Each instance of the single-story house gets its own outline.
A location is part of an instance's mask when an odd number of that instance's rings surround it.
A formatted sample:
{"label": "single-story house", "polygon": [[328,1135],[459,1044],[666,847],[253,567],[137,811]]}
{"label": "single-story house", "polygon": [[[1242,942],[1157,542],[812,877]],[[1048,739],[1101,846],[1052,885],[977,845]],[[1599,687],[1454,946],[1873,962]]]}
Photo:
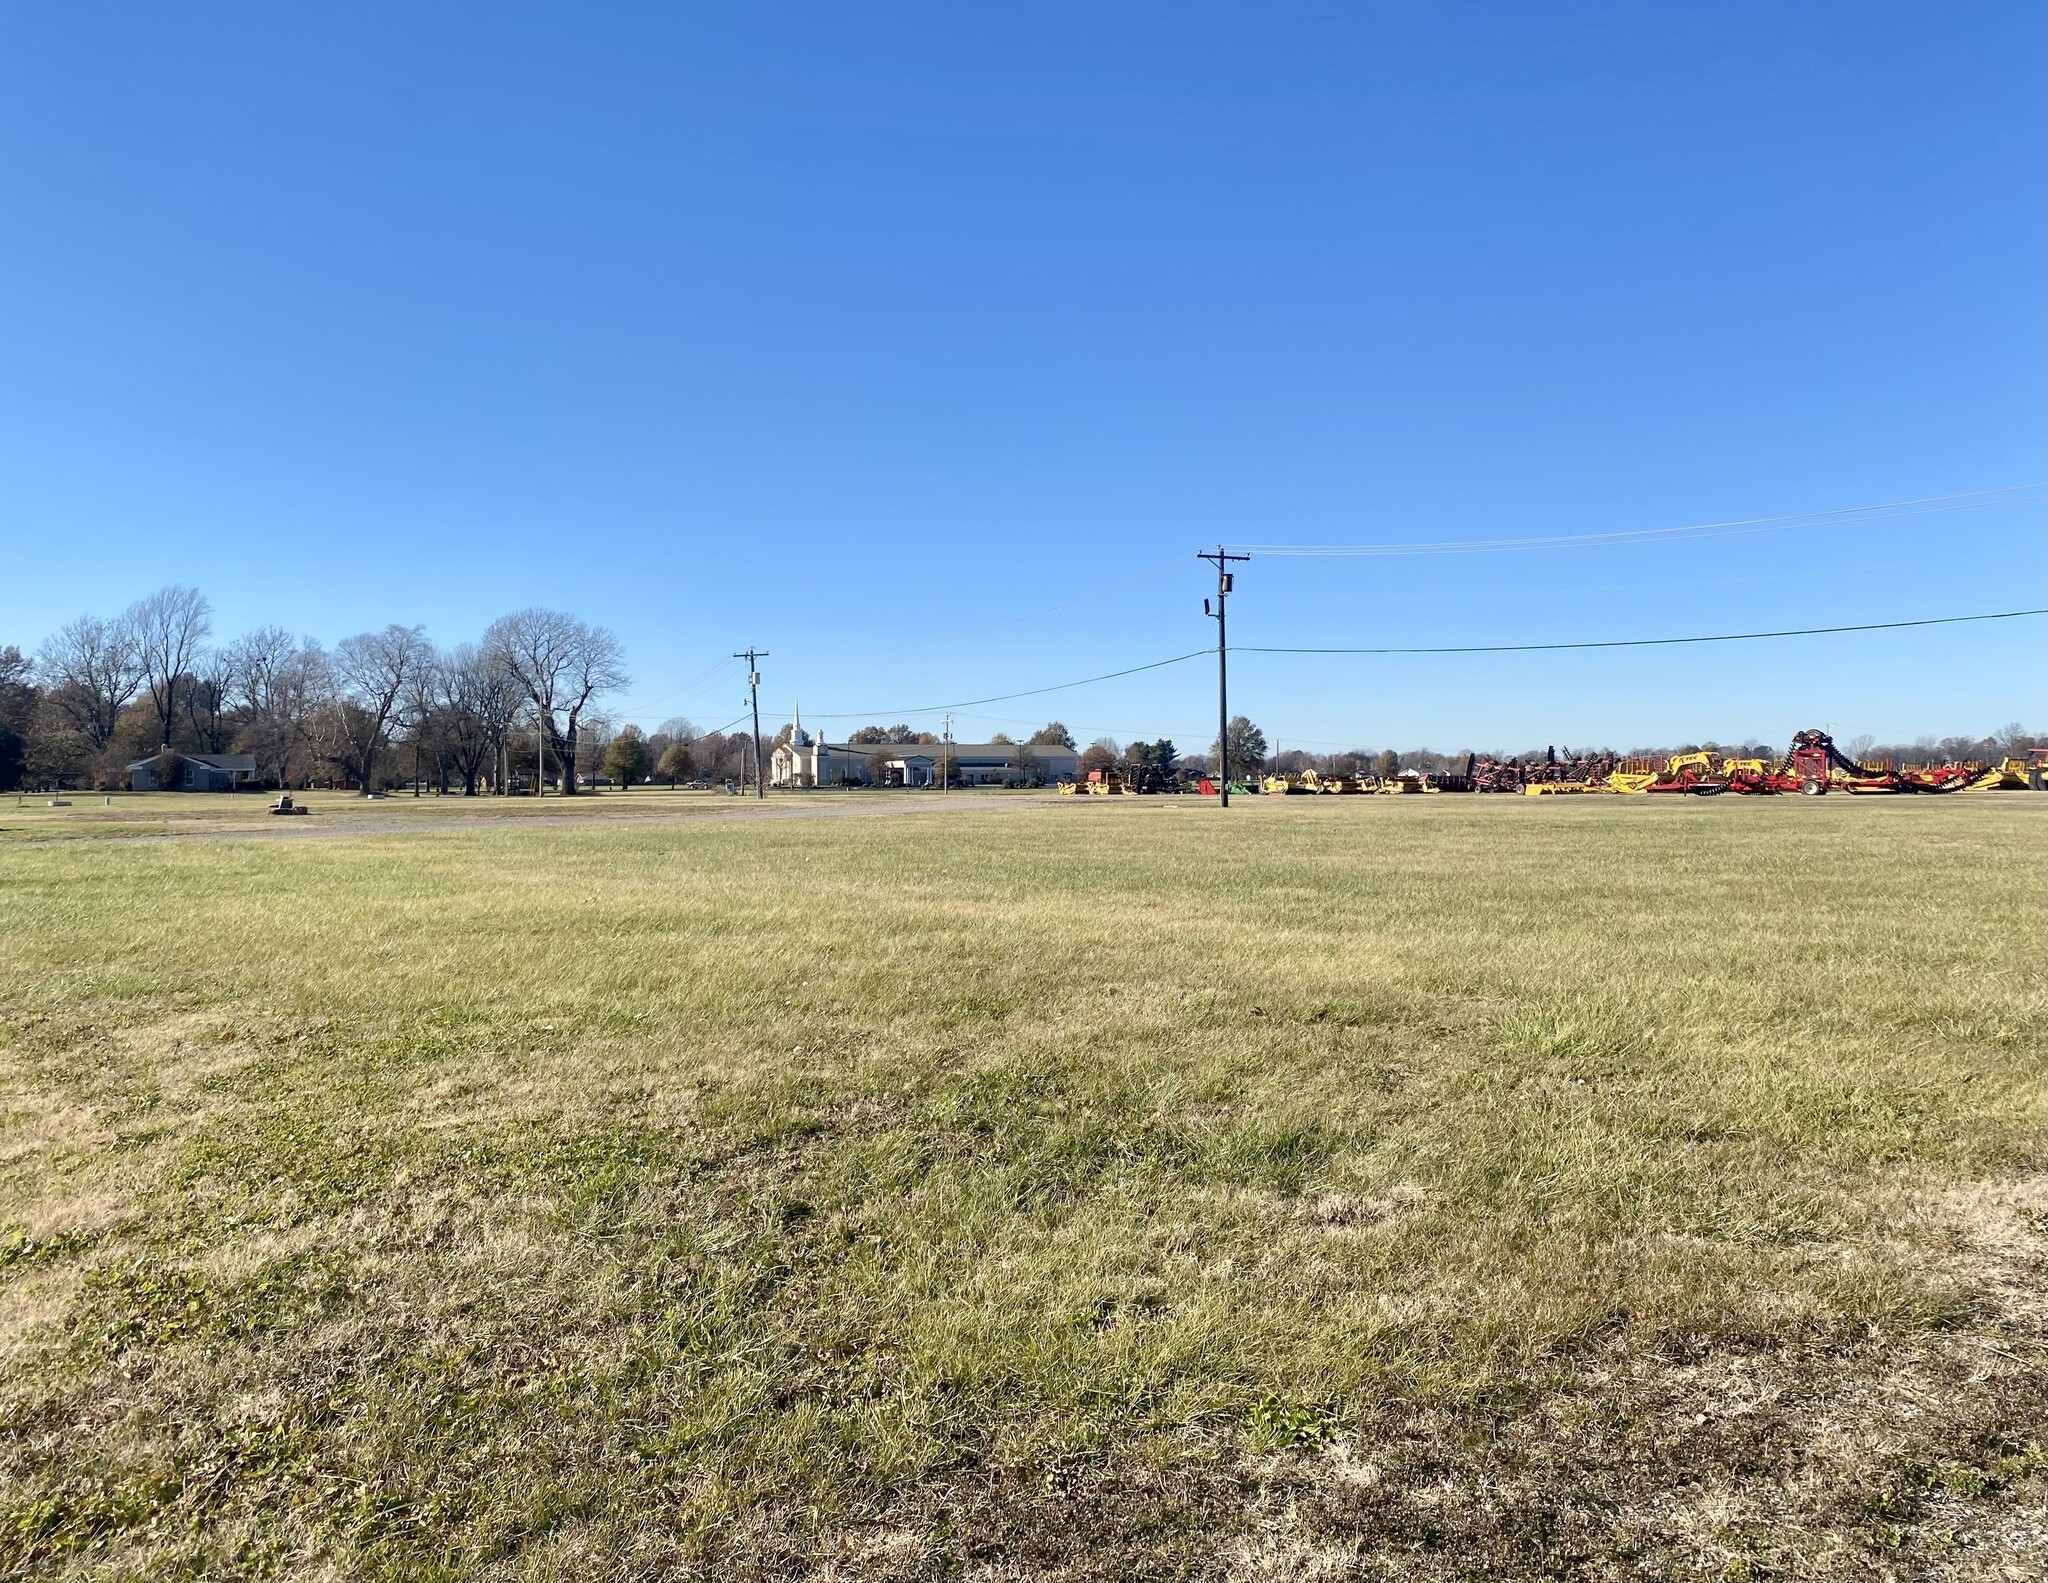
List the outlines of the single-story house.
{"label": "single-story house", "polygon": [[1015,785],[1072,778],[1076,773],[1078,753],[1062,746],[995,743],[829,743],[813,738],[797,719],[788,740],[775,748],[770,759],[770,784],[787,787],[817,787],[850,784],[925,786],[934,783],[941,759],[949,760],[957,785]]}
{"label": "single-story house", "polygon": [[162,754],[136,761],[126,767],[131,786],[137,792],[167,790],[226,793],[254,780],[258,771],[251,755],[177,753],[177,774],[170,785],[159,782],[157,766]]}

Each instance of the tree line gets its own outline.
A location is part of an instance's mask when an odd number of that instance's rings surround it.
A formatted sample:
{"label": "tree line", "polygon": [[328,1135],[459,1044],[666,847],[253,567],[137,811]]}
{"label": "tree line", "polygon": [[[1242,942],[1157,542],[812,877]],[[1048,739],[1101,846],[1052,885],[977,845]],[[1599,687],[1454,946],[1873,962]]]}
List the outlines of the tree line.
{"label": "tree line", "polygon": [[[1334,775],[1375,774],[1384,777],[1410,770],[1433,774],[1462,772],[1472,759],[1530,763],[1554,755],[1559,759],[1612,757],[1658,759],[1700,751],[1734,758],[1783,759],[1790,742],[1706,740],[1630,747],[1543,744],[1506,751],[1496,748],[1440,752],[1428,749],[1398,750],[1360,748],[1323,754],[1291,749],[1268,755],[1262,762],[1269,773],[1291,774],[1310,769]],[[2015,722],[1983,736],[1923,736],[1910,743],[1883,743],[1867,733],[1838,742],[1841,751],[1853,759],[1900,764],[1928,764],[1967,761],[1990,762],[2048,744],[2048,739]],[[1233,746],[1233,766],[1240,762]]]}
{"label": "tree line", "polygon": [[[700,733],[687,718],[671,717],[651,734],[630,723],[605,737],[599,760],[605,780],[622,787],[642,783],[679,785],[715,782],[750,783],[754,777],[755,747],[751,733],[745,731]],[[766,748],[772,754],[773,741]]]}
{"label": "tree line", "polygon": [[260,785],[295,788],[318,784],[374,789],[427,779],[467,795],[506,790],[523,771],[529,785],[551,774],[570,795],[612,736],[600,702],[629,683],[617,636],[567,613],[531,607],[499,618],[475,640],[438,648],[420,627],[397,624],[343,638],[330,648],[272,625],[214,644],[211,606],[200,590],[173,584],[111,616],[82,615],[59,630],[31,657],[15,646],[0,648],[0,789],[121,786],[133,764],[183,753],[248,755]]}
{"label": "tree line", "polygon": [[[214,644],[210,603],[197,589],[173,584],[108,617],[82,615],[59,630],[32,656],[0,646],[0,789],[121,786],[132,763],[176,753],[247,754],[261,786],[325,785],[374,790],[408,782],[472,796],[553,781],[572,794],[597,773],[616,783],[751,780],[757,753],[789,739],[790,727],[759,746],[748,732],[699,734],[687,719],[670,719],[651,735],[630,724],[615,732],[602,701],[629,685],[617,636],[563,612],[530,607],[499,618],[474,640],[438,648],[420,626],[393,625],[343,638],[330,648],[272,625]],[[1241,714],[1228,722],[1232,774],[1457,772],[1473,754],[1505,760],[1509,753],[1420,749],[1272,750],[1262,729]],[[2016,722],[1990,734],[1880,743],[1865,734],[1839,744],[1854,759],[1905,763],[1997,759],[2048,743]],[[1104,736],[1078,752],[1081,774],[1123,763],[1183,776],[1210,772],[1221,744],[1184,756],[1169,738],[1123,744]],[[1634,749],[1554,749],[1560,753],[1660,756],[1704,748],[1741,757],[1777,758],[1785,744],[1707,742]],[[862,726],[847,736],[851,744],[936,744],[936,735],[899,724]],[[1053,720],[1016,747],[1077,747],[1069,728]],[[1548,744],[1511,755],[1527,759],[1554,751]]]}
{"label": "tree line", "polygon": [[[1408,770],[1431,774],[1461,773],[1473,759],[1539,761],[1554,753],[1559,758],[1606,756],[1660,758],[1702,750],[1737,758],[1781,759],[1790,743],[1691,741],[1651,748],[1567,747],[1551,743],[1510,751],[1472,748],[1449,753],[1428,749],[1357,748],[1328,752],[1271,748],[1263,729],[1241,714],[1228,722],[1232,777],[1265,774],[1297,774],[1309,770],[1340,776],[1370,774],[1385,778]],[[2048,745],[2048,738],[2014,722],[1984,736],[1921,737],[1910,743],[1883,743],[1866,733],[1838,743],[1844,754],[1859,760],[1900,764],[1993,761]],[[1213,739],[1206,753],[1179,755],[1170,739],[1122,744],[1110,736],[1096,739],[1078,758],[1081,775],[1115,765],[1156,767],[1170,775],[1191,776],[1213,772],[1221,745]]]}

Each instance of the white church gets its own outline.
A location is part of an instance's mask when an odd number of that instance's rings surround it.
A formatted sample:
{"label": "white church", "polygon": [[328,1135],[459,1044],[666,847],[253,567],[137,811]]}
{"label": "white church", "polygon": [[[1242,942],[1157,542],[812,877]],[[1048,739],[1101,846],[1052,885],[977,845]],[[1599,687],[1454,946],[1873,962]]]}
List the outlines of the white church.
{"label": "white church", "polygon": [[774,748],[770,761],[770,783],[778,787],[808,788],[859,785],[929,786],[938,779],[941,763],[950,764],[955,785],[1040,785],[1074,777],[1077,765],[1076,751],[1053,744],[971,743],[831,743],[815,738],[801,725],[800,708],[793,718],[789,739]]}

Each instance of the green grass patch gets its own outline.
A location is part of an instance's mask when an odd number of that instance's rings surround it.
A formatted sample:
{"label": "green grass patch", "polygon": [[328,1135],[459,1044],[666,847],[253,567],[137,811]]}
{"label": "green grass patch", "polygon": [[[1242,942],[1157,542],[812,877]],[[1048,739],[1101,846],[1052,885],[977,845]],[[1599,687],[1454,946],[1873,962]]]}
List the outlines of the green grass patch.
{"label": "green grass patch", "polygon": [[2040,1492],[2039,1203],[2044,811],[2025,797],[1898,802],[1356,799],[1213,805],[1024,800],[931,818],[465,823],[331,840],[21,843],[0,858],[0,1178],[11,1222],[0,1241],[0,1565],[33,1576],[756,1577],[1813,1576],[1848,1553],[1923,1568],[1946,1541],[2005,1557],[2000,1514]]}

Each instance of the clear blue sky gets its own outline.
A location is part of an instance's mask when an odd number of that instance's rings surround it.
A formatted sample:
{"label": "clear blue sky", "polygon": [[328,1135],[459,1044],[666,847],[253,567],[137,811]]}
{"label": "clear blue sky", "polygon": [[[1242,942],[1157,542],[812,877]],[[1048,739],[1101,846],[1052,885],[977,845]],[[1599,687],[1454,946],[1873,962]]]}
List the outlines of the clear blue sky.
{"label": "clear blue sky", "polygon": [[[735,647],[766,647],[767,710],[886,711],[1058,682],[1207,645],[1201,543],[1416,541],[1651,528],[1948,494],[2044,478],[2043,14],[2037,4],[854,5],[113,5],[79,2],[0,10],[0,641],[32,646],[61,621],[184,580],[209,593],[220,636],[273,621],[327,640],[399,619],[452,643],[512,606],[555,604],[615,627],[636,675],[622,717],[721,725],[740,711],[734,670],[688,685]],[[2048,603],[2042,508],[2037,501],[1878,523],[1645,546],[1385,560],[1256,559],[1241,573],[1231,630],[1246,645],[1536,641],[1888,620]],[[2044,722],[2043,622],[1729,648],[1422,661],[1243,656],[1233,700],[1284,744],[1458,747],[1785,736],[1809,722],[1889,738]],[[961,716],[963,737],[1060,716],[1080,731],[1209,740],[1213,673],[1201,662]]]}

